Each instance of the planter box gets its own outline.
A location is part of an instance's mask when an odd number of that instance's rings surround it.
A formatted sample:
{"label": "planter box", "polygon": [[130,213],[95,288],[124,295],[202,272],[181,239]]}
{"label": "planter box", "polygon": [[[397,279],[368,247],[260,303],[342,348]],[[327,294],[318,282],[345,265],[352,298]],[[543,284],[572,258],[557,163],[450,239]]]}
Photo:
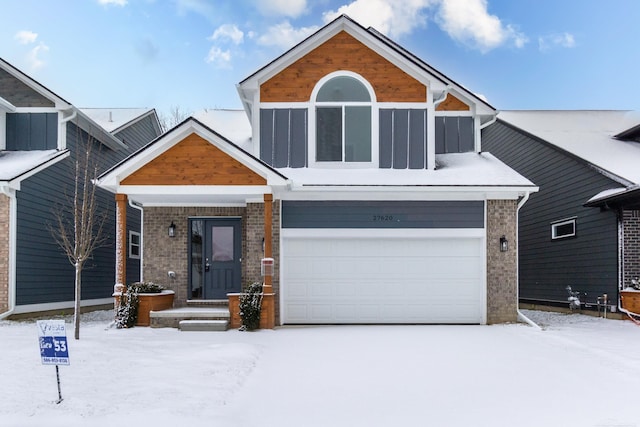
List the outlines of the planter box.
{"label": "planter box", "polygon": [[640,291],[634,290],[621,290],[620,295],[622,308],[632,313],[640,314]]}
{"label": "planter box", "polygon": [[[274,295],[272,292],[267,294],[262,294],[263,296],[260,313],[260,320],[259,329],[273,329],[275,326]],[[233,329],[241,328],[242,324],[242,320],[239,307],[241,293],[233,293],[231,294],[227,294],[229,299],[229,306],[230,318],[229,327]]]}
{"label": "planter box", "polygon": [[169,309],[173,307],[173,303],[175,292],[171,290],[164,290],[160,293],[144,293],[138,294],[139,300],[138,314],[136,326],[150,326],[150,317],[149,315],[150,311],[159,311]]}

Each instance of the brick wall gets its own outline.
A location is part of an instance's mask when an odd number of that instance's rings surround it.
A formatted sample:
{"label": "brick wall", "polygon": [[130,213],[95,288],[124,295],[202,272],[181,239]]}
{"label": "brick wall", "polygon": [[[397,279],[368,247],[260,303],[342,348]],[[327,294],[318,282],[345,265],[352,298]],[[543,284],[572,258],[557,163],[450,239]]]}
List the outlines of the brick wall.
{"label": "brick wall", "polygon": [[[487,324],[510,322],[515,322],[517,318],[517,248],[516,225],[517,201],[513,200],[487,200]],[[507,252],[500,252],[499,241],[503,234],[509,242],[509,248]]]}
{"label": "brick wall", "polygon": [[8,293],[9,287],[9,242],[10,244],[9,235],[10,203],[10,199],[6,195],[0,194],[0,313],[7,311],[9,306],[9,297]]}
{"label": "brick wall", "polygon": [[624,275],[623,279],[623,286],[629,285],[632,279],[640,276],[640,211],[624,211],[623,216],[623,239],[624,243],[623,250]]}
{"label": "brick wall", "polygon": [[[260,203],[251,203],[244,207],[147,207],[144,211],[144,259],[143,264],[144,280],[163,284],[176,292],[174,306],[178,307],[185,306],[188,298],[188,229],[190,217],[242,217],[242,287],[256,281],[262,281],[260,269],[260,261],[263,256],[262,241],[264,234],[264,205]],[[273,253],[277,267],[279,256],[279,201],[273,201]],[[176,227],[176,237],[168,238],[167,229],[172,220]],[[279,289],[278,271],[276,267],[273,283],[274,292],[278,293]],[[176,274],[175,279],[169,279],[167,272],[173,270]]]}

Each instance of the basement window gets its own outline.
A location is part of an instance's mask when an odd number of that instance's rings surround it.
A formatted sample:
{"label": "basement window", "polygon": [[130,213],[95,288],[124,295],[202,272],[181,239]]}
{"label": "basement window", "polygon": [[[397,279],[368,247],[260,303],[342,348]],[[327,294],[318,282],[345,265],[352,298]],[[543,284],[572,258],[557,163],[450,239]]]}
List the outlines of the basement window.
{"label": "basement window", "polygon": [[576,217],[573,218],[565,219],[551,224],[551,234],[552,240],[567,238],[576,236]]}

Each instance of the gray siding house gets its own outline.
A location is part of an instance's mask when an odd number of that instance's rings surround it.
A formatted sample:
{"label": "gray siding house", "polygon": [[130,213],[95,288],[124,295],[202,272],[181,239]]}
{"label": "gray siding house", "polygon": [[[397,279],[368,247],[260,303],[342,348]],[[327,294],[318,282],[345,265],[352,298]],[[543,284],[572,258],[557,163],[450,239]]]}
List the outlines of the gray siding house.
{"label": "gray siding house", "polygon": [[[63,251],[55,242],[49,228],[55,221],[54,211],[67,202],[67,196],[73,189],[72,165],[76,156],[78,144],[94,143],[94,155],[101,171],[106,169],[161,134],[157,116],[154,109],[78,109],[10,64],[0,59],[0,318],[16,314],[58,310],[72,307],[74,296],[74,270]],[[108,213],[105,228],[106,244],[94,252],[83,273],[83,305],[101,305],[109,302],[113,287],[114,269],[114,238],[115,210],[112,196],[100,189],[97,196],[100,209]],[[139,280],[140,266],[140,211],[132,207],[127,212],[130,228],[127,258],[129,281]]]}
{"label": "gray siding house", "polygon": [[637,238],[639,198],[636,190],[640,181],[640,145],[637,132],[640,114],[627,111],[502,111],[496,122],[482,131],[483,147],[539,186],[540,191],[532,195],[519,214],[519,298],[522,303],[568,306],[568,286],[579,293],[583,308],[596,308],[598,298],[606,294],[613,309],[618,309],[619,290],[628,286],[634,277],[640,276],[638,242]]}

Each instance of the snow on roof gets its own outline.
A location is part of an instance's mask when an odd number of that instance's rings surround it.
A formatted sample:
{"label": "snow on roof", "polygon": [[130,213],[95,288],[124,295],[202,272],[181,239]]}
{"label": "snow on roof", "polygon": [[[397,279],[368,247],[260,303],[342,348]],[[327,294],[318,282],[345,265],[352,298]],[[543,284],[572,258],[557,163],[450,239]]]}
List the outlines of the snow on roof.
{"label": "snow on roof", "polygon": [[62,152],[55,150],[14,151],[0,151],[0,181],[11,181],[19,177],[45,163],[57,157]]}
{"label": "snow on roof", "polygon": [[437,170],[413,169],[382,169],[378,168],[364,169],[356,169],[298,168],[283,168],[277,170],[293,181],[297,185],[310,186],[422,186],[501,187],[536,187],[533,183],[516,172],[489,153],[463,153],[459,154],[442,154],[436,156]]}
{"label": "snow on roof", "polygon": [[137,118],[152,110],[149,108],[81,108],[80,110],[104,129],[110,133]]}
{"label": "snow on roof", "polygon": [[640,112],[632,111],[534,111],[500,111],[498,118],[517,127],[577,156],[594,165],[627,181],[624,185],[640,183],[640,143],[629,141],[623,141],[613,138],[619,133],[640,124]]}
{"label": "snow on roof", "polygon": [[246,151],[252,152],[251,144],[252,130],[251,125],[245,111],[243,110],[217,109],[208,109],[199,112],[193,115],[194,118],[211,129],[220,134]]}

